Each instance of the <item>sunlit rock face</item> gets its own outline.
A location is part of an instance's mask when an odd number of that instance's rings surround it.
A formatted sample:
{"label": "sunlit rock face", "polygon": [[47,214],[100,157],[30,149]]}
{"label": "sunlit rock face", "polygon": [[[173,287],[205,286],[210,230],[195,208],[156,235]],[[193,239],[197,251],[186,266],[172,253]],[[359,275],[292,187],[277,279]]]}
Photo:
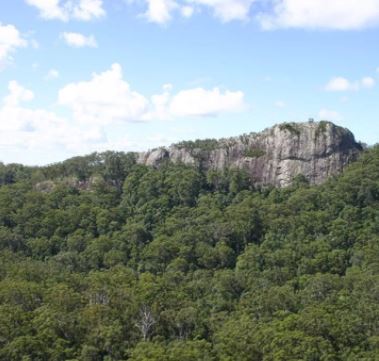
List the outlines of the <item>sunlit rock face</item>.
{"label": "sunlit rock face", "polygon": [[253,183],[259,186],[269,185],[283,187],[290,185],[294,178],[299,175],[303,175],[311,184],[319,184],[329,177],[340,173],[346,165],[357,158],[362,149],[361,145],[355,141],[354,135],[347,129],[337,126],[330,122],[316,122],[310,121],[305,123],[287,123],[279,124],[258,133],[245,134],[241,136],[217,140],[209,140],[179,143],[168,147],[163,147],[139,154],[138,162],[147,165],[157,167],[164,162],[183,163],[188,165],[199,166],[206,170],[222,170],[226,168],[236,168],[245,169],[250,176]]}

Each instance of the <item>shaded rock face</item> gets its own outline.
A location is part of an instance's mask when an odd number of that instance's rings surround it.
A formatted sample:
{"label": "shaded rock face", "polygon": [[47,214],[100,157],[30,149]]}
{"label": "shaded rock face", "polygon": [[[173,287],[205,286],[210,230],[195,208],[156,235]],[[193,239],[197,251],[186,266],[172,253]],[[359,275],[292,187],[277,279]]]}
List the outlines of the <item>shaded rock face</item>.
{"label": "shaded rock face", "polygon": [[267,129],[259,133],[254,133],[226,139],[185,142],[139,154],[138,162],[147,165],[157,167],[163,162],[168,161],[190,165],[199,166],[206,170],[222,170],[226,168],[236,168],[245,169],[250,176],[253,183],[259,186],[271,185],[279,187],[285,187],[291,184],[294,178],[299,175],[305,176],[311,184],[320,184],[330,176],[340,173],[346,165],[357,158],[362,149],[361,145],[355,141],[353,134],[348,130],[335,125],[330,122],[315,122],[311,121],[306,123],[283,123]]}

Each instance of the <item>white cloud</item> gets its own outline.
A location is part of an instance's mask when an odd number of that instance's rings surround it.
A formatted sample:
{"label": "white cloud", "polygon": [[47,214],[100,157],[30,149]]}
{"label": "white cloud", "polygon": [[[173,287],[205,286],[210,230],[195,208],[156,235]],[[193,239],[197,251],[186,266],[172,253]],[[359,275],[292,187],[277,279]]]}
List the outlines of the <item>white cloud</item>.
{"label": "white cloud", "polygon": [[274,106],[278,108],[282,108],[286,107],[286,103],[284,101],[280,100],[279,100],[277,101],[276,101],[274,105],[276,105]]}
{"label": "white cloud", "polygon": [[40,16],[46,19],[58,19],[66,21],[68,20],[68,15],[64,9],[64,8],[60,6],[59,1],[60,0],[26,0],[26,4],[36,7],[40,12]]}
{"label": "white cloud", "polygon": [[148,8],[144,15],[148,20],[150,22],[161,24],[164,24],[170,21],[172,17],[172,11],[178,7],[178,6],[174,0],[146,0]]}
{"label": "white cloud", "polygon": [[344,118],[336,111],[324,108],[319,111],[318,118],[321,120],[326,120],[335,122],[339,122]]}
{"label": "white cloud", "polygon": [[130,121],[139,121],[148,108],[148,101],[143,95],[131,90],[129,84],[123,80],[122,69],[119,64],[113,64],[111,69],[99,74],[92,74],[92,80],[69,84],[59,91],[59,103],[70,108],[73,112],[74,119],[81,122],[101,124],[107,124],[117,120]]}
{"label": "white cloud", "polygon": [[191,3],[198,5],[207,7],[211,9],[215,17],[219,19],[223,22],[227,22],[235,20],[246,20],[248,19],[251,6],[255,0],[187,0]]}
{"label": "white cloud", "polygon": [[123,79],[122,69],[119,64],[113,64],[110,69],[100,74],[93,74],[91,80],[67,85],[59,91],[59,104],[69,107],[73,113],[74,119],[80,122],[95,124],[107,124],[117,121],[125,121],[130,122],[160,119],[171,119],[176,117],[207,116],[212,116],[227,112],[236,112],[244,109],[244,93],[239,91],[222,90],[216,87],[210,90],[200,88],[186,89],[172,95],[172,84],[164,84],[161,94],[155,94],[149,98],[131,89],[130,85]]}
{"label": "white cloud", "polygon": [[[223,22],[227,22],[236,20],[245,21],[253,18],[258,21],[262,28],[267,30],[271,29],[286,28],[319,29],[346,30],[356,30],[379,25],[379,0],[304,0],[126,0],[130,3],[144,2],[147,6],[147,11],[143,14],[151,23],[166,24],[177,14],[184,17],[190,17],[195,13],[199,13],[209,10],[218,19]],[[253,4],[257,4],[256,9],[262,9],[254,12]]]}
{"label": "white cloud", "polygon": [[212,116],[227,112],[237,112],[244,109],[244,93],[240,91],[233,92],[228,90],[222,91],[216,87],[211,90],[207,90],[202,88],[195,88],[181,91],[171,98],[168,108],[170,115],[182,117],[195,116]]}
{"label": "white cloud", "polygon": [[190,17],[194,14],[210,11],[214,17],[223,22],[228,22],[237,20],[243,21],[255,19],[262,28],[266,30],[285,28],[340,30],[354,30],[363,29],[379,25],[379,0],[302,0],[123,0],[127,3],[142,3],[148,8],[143,14],[148,21],[160,24],[166,24],[176,16]]}
{"label": "white cloud", "polygon": [[105,15],[105,11],[103,8],[103,0],[25,0],[27,4],[36,7],[39,11],[41,17],[48,20],[57,19],[63,21],[68,21],[72,19],[87,21],[91,20],[95,18],[99,18]]}
{"label": "white cloud", "polygon": [[375,86],[376,82],[372,77],[363,77],[361,80],[357,81],[351,81],[346,78],[342,77],[333,77],[325,86],[325,90],[327,91],[334,92],[357,91],[363,88],[372,88]]}
{"label": "white cloud", "polygon": [[30,101],[34,98],[34,93],[29,90],[26,89],[21,86],[15,81],[10,81],[8,85],[9,94],[3,99],[3,103],[5,107],[10,107],[19,105],[21,102]]}
{"label": "white cloud", "polygon": [[105,11],[102,6],[103,4],[102,0],[81,0],[78,5],[75,6],[75,5],[71,7],[71,11],[73,18],[80,20],[87,21],[91,20],[93,18],[97,18],[101,17],[105,15]]}
{"label": "white cloud", "polygon": [[0,22],[0,69],[4,67],[6,63],[12,61],[12,55],[16,50],[18,48],[23,47],[27,47],[28,43],[22,36],[17,28],[13,25],[2,25]]}
{"label": "white cloud", "polygon": [[172,84],[165,84],[162,88],[162,93],[154,95],[151,97],[149,109],[143,116],[143,119],[147,120],[160,119],[167,119],[171,117],[169,113],[168,108],[171,98],[171,92],[173,87]]}
{"label": "white cloud", "polygon": [[0,147],[11,149],[39,149],[46,150],[50,148],[64,147],[75,152],[80,150],[87,144],[103,141],[104,136],[100,129],[95,127],[91,127],[83,129],[73,125],[66,119],[59,117],[55,113],[41,109],[35,109],[24,105],[25,102],[29,102],[33,100],[34,96],[33,92],[23,87],[15,81],[11,81],[8,85],[8,95],[3,98],[0,108]]}
{"label": "white cloud", "polygon": [[361,82],[361,86],[365,88],[373,88],[375,86],[376,82],[374,78],[370,77],[366,77],[362,78]]}
{"label": "white cloud", "polygon": [[187,18],[191,17],[194,13],[194,8],[190,6],[183,6],[181,9],[181,14],[182,16]]}
{"label": "white cloud", "polygon": [[336,92],[337,91],[343,91],[356,90],[356,84],[351,83],[349,80],[343,77],[333,77],[326,85],[324,90]]}
{"label": "white cloud", "polygon": [[46,75],[45,78],[47,80],[53,80],[59,78],[60,75],[58,70],[54,69],[50,69]]}
{"label": "white cloud", "polygon": [[[4,154],[12,154],[12,160],[19,159],[19,155],[26,149],[28,156],[34,154],[42,154],[44,159],[56,160],[56,154],[81,154],[103,149],[142,149],[162,141],[162,139],[149,139],[148,134],[142,139],[123,138],[113,132],[116,126],[124,128],[127,122],[170,120],[185,117],[195,117],[214,116],[227,112],[240,111],[244,109],[244,94],[239,91],[222,90],[216,87],[212,89],[196,88],[175,92],[171,84],[164,84],[161,92],[150,97],[141,94],[133,90],[123,77],[121,66],[115,63],[109,70],[99,74],[93,74],[90,80],[67,84],[58,93],[58,99],[52,110],[33,107],[34,93],[15,81],[9,82],[7,95],[0,99],[0,148],[4,149]],[[69,112],[65,117],[58,115],[60,111]]]}
{"label": "white cloud", "polygon": [[285,28],[333,29],[338,30],[352,30],[365,28],[379,24],[379,0],[332,0],[278,0],[273,2],[274,5],[271,13],[263,13],[257,16],[263,28],[268,29]]}
{"label": "white cloud", "polygon": [[97,44],[96,40],[92,35],[88,36],[83,35],[83,34],[71,32],[65,32],[61,34],[62,39],[63,38],[67,45],[74,47],[80,48],[81,47],[89,47],[96,48]]}
{"label": "white cloud", "polygon": [[[227,22],[235,20],[248,20],[251,6],[255,0],[144,0],[147,6],[147,10],[143,15],[151,22],[159,24],[165,24],[172,20],[174,13],[177,13],[182,16],[188,18],[192,16],[195,12],[200,12],[205,9],[210,9],[214,16],[223,22]],[[131,0],[128,2],[136,2]]]}

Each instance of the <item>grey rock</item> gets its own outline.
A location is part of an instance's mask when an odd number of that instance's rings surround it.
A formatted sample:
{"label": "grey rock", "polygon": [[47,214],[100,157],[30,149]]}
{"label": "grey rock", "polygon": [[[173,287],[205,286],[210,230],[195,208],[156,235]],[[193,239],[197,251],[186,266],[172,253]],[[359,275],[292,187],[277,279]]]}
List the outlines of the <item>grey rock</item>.
{"label": "grey rock", "polygon": [[304,123],[285,123],[276,125],[259,133],[252,133],[225,139],[178,143],[167,147],[163,147],[139,154],[138,163],[156,167],[166,161],[189,165],[198,166],[206,170],[222,170],[228,168],[246,169],[253,183],[259,186],[271,185],[279,187],[285,187],[291,184],[294,178],[300,174],[306,177],[311,184],[320,184],[329,177],[340,173],[348,164],[356,159],[362,150],[362,146],[356,142],[353,134],[347,129],[337,126],[330,122],[315,122],[311,121]]}

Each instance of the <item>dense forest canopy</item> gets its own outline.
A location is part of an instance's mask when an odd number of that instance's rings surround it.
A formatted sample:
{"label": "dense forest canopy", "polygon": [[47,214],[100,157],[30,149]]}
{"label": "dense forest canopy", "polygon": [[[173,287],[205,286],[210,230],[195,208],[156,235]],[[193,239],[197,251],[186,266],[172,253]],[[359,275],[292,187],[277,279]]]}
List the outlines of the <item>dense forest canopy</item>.
{"label": "dense forest canopy", "polygon": [[156,169],[136,164],[136,155],[111,152],[74,158],[65,162],[45,167],[0,165],[0,360],[13,361],[77,360],[84,361],[287,361],[375,361],[379,354],[379,146],[368,150],[341,175],[320,186],[311,186],[300,175],[291,187],[283,189],[267,188],[255,189],[244,172],[231,169],[219,172],[168,163]]}

